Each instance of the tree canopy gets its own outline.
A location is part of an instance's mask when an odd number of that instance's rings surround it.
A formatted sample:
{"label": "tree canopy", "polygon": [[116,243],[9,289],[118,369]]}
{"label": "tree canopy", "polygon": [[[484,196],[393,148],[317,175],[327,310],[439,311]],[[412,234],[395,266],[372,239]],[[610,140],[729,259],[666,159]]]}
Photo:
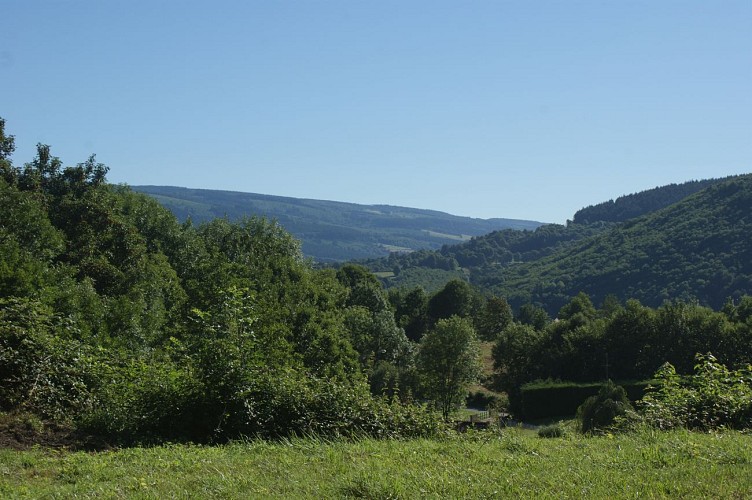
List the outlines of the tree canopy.
{"label": "tree canopy", "polygon": [[418,352],[418,367],[426,393],[432,398],[446,420],[454,409],[465,400],[469,384],[477,381],[481,371],[479,347],[475,332],[469,320],[455,316],[438,321],[434,329],[428,332],[421,340]]}
{"label": "tree canopy", "polygon": [[[369,272],[355,268],[338,273],[314,268],[302,255],[299,243],[277,223],[256,216],[235,221],[220,218],[198,225],[182,223],[152,198],[106,182],[107,168],[93,157],[73,167],[65,167],[47,145],[38,145],[36,158],[19,168],[12,163],[13,139],[0,123],[0,411],[27,411],[123,443],[171,440],[218,441],[245,436],[281,436],[313,432],[328,435],[425,435],[437,431],[438,418],[420,406],[406,407],[400,400],[372,396],[368,388],[377,364],[383,374],[385,364],[409,373],[412,351],[403,331],[396,323],[386,293]],[[407,374],[389,387],[409,383]]]}

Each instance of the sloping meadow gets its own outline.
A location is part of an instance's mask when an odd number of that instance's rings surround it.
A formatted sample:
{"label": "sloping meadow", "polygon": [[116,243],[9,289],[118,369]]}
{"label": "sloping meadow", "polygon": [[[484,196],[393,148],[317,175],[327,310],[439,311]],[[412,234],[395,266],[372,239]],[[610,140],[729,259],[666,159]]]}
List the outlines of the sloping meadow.
{"label": "sloping meadow", "polygon": [[696,433],[685,431],[658,432],[646,429],[629,434],[585,437],[569,431],[562,439],[541,439],[534,432],[511,428],[500,431],[476,433],[442,439],[325,441],[307,438],[274,442],[255,441],[211,447],[180,445],[146,448],[131,448],[95,454],[36,450],[25,452],[0,451],[0,495],[5,498],[42,497],[97,497],[184,498],[207,497],[240,498],[484,498],[538,497],[575,498],[587,497],[608,498],[646,497],[657,498],[747,498],[752,490],[752,435],[734,432]]}

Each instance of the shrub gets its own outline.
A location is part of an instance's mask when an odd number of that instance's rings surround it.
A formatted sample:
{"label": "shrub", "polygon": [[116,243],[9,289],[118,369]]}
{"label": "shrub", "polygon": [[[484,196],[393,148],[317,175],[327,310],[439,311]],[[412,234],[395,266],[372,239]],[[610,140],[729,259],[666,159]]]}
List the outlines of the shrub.
{"label": "shrub", "polygon": [[542,438],[558,438],[562,437],[566,434],[564,429],[560,423],[556,423],[541,427],[538,431],[538,436]]}
{"label": "shrub", "polygon": [[82,426],[87,431],[108,437],[123,444],[164,442],[170,440],[200,442],[225,442],[232,439],[256,437],[270,439],[309,435],[325,437],[347,437],[366,436],[379,438],[429,437],[437,434],[444,428],[439,415],[422,406],[401,404],[394,398],[374,398],[364,383],[344,383],[333,379],[310,377],[293,369],[260,371],[252,379],[239,383],[232,392],[218,394],[192,376],[190,371],[162,359],[150,362],[129,362],[109,375],[116,380],[101,392],[95,409],[86,416]]}
{"label": "shrub", "polygon": [[465,403],[467,407],[483,409],[483,408],[488,409],[495,406],[499,398],[496,394],[488,391],[480,390],[468,392]]}
{"label": "shrub", "polygon": [[143,443],[155,443],[172,440],[205,441],[211,424],[200,410],[202,387],[189,373],[164,359],[118,359],[113,354],[108,363],[99,366],[99,377],[107,382],[98,389],[93,407],[81,416],[78,423],[83,430],[96,435],[105,436],[122,444]]}
{"label": "shrub", "polygon": [[[519,402],[520,409],[518,416],[526,420],[575,415],[578,407],[589,397],[597,395],[603,385],[603,382],[591,383],[561,382],[555,381],[539,381],[526,384],[521,387]],[[648,380],[637,382],[623,382],[619,383],[625,390],[630,401],[640,400],[649,384]]]}
{"label": "shrub", "polygon": [[712,354],[697,354],[693,376],[683,378],[676,374],[674,367],[667,362],[655,373],[659,383],[649,391],[640,403],[639,407],[645,420],[652,425],[662,429],[681,427],[706,430],[724,427],[743,429],[752,429],[752,366],[733,371],[718,362]]}
{"label": "shrub", "polygon": [[597,396],[592,396],[586,399],[584,403],[577,409],[577,417],[580,422],[582,432],[585,433],[601,430],[613,425],[617,417],[625,415],[627,411],[632,409],[631,404],[623,387],[615,385],[612,381],[608,381],[600,390]]}
{"label": "shrub", "polygon": [[36,301],[22,298],[1,298],[0,303],[0,409],[29,411],[44,418],[51,418],[61,421],[70,420],[75,414],[88,406],[90,402],[91,366],[93,362],[90,348],[73,338],[71,333],[76,328],[69,322],[53,315],[49,308]]}
{"label": "shrub", "polygon": [[379,438],[428,437],[435,435],[444,427],[438,414],[422,406],[400,404],[397,399],[373,397],[365,384],[354,384],[338,382],[331,379],[308,377],[298,372],[290,371],[270,377],[259,377],[247,393],[242,394],[245,410],[235,415],[232,426],[228,425],[225,431],[225,437],[254,436],[273,438],[301,435],[315,435],[329,437],[346,437],[367,436]]}

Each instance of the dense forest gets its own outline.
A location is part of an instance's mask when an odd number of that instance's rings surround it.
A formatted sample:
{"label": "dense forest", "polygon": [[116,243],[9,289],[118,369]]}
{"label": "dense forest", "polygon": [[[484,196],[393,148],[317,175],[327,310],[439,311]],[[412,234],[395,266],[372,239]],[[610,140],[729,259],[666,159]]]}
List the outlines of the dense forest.
{"label": "dense forest", "polygon": [[656,306],[670,299],[695,300],[714,308],[721,308],[728,298],[739,299],[742,295],[752,293],[752,213],[752,175],[745,175],[715,184],[675,204],[616,226],[599,235],[579,242],[568,248],[535,262],[511,267],[494,284],[488,283],[497,293],[515,294],[518,302],[532,301],[557,306],[579,291],[585,291],[598,303],[610,294],[617,295],[620,299],[635,298],[649,305]]}
{"label": "dense forest", "polygon": [[724,180],[725,179],[709,179],[698,181],[691,181],[680,184],[671,184],[629,195],[621,196],[616,199],[583,208],[574,214],[573,222],[577,224],[586,224],[594,222],[623,222],[653,212],[671,205],[705,188]]}
{"label": "dense forest", "polygon": [[694,367],[695,354],[712,352],[720,362],[730,367],[743,368],[752,362],[752,296],[746,295],[736,300],[730,299],[718,311],[692,301],[670,300],[657,307],[650,307],[633,298],[623,302],[611,294],[598,309],[585,293],[578,294],[561,307],[553,318],[543,308],[527,303],[515,311],[506,299],[495,296],[485,297],[464,280],[452,280],[434,294],[427,294],[422,287],[389,290],[389,297],[394,309],[397,322],[405,331],[409,339],[419,340],[438,319],[449,317],[467,318],[473,325],[480,339],[492,345],[493,373],[489,373],[484,381],[486,388],[508,394],[514,411],[519,390],[524,384],[538,380],[557,380],[577,382],[592,382],[610,379],[628,381],[649,379],[665,363],[669,363],[681,374],[690,374]]}
{"label": "dense forest", "polygon": [[[497,231],[456,246],[445,246],[439,252],[426,251],[408,255],[393,255],[386,259],[363,261],[366,266],[382,275],[387,286],[414,286],[418,284],[412,277],[434,276],[437,288],[453,277],[463,277],[484,292],[506,297],[515,308],[529,302],[542,306],[552,315],[573,296],[584,290],[597,304],[611,294],[623,301],[634,297],[647,305],[656,306],[669,299],[695,300],[717,309],[730,297],[737,299],[752,292],[752,241],[748,236],[752,227],[752,175],[674,185],[623,198],[578,212],[594,219],[586,222],[542,226],[534,231]],[[645,214],[624,221],[625,213]],[[691,194],[672,205],[668,202],[687,193]]]}
{"label": "dense forest", "polygon": [[630,381],[650,379],[666,362],[681,374],[691,374],[695,366],[695,354],[710,352],[727,367],[744,368],[752,364],[752,296],[745,296],[737,301],[728,301],[721,311],[682,301],[671,301],[652,309],[631,298],[623,305],[613,295],[606,299],[603,308],[597,309],[582,292],[561,308],[555,320],[550,320],[542,310],[529,305],[522,308],[517,318],[496,336],[493,353],[496,372],[494,382],[496,388],[509,393],[513,405],[519,404],[518,396],[523,385],[538,380],[560,380],[583,382],[608,380]]}
{"label": "dense forest", "polygon": [[[521,386],[536,379],[596,381],[650,378],[666,361],[681,375],[693,371],[695,354],[711,352],[730,369],[740,369],[752,361],[752,300],[749,286],[750,175],[719,182],[676,204],[622,224],[607,222],[543,227],[535,231],[500,231],[462,246],[385,259],[393,273],[415,262],[448,273],[448,280],[429,291],[422,286],[386,288],[367,267],[351,263],[334,268],[317,268],[301,254],[300,243],[276,223],[256,216],[235,221],[220,217],[200,224],[183,223],[151,197],[107,182],[108,167],[91,158],[68,168],[41,143],[33,160],[19,167],[13,164],[14,140],[0,118],[0,413],[30,414],[89,435],[124,444],[176,440],[215,442],[242,437],[275,437],[299,435],[402,437],[435,435],[465,401],[472,384],[481,382],[480,398],[502,410],[517,411]],[[637,299],[606,295],[597,309],[587,293],[571,294],[560,286],[546,309],[534,303],[548,297],[543,286],[517,307],[508,292],[494,294],[469,284],[462,268],[472,256],[484,255],[488,266],[501,255],[515,276],[540,275],[573,262],[572,283],[599,283],[592,267],[610,272],[633,268],[632,261],[618,257],[627,241],[646,256],[633,286],[622,289]],[[644,299],[639,293],[659,286],[662,269],[672,269],[674,281],[691,272],[694,277],[686,286],[661,291],[662,305]],[[727,296],[714,310],[688,298],[700,283],[711,297]],[[493,366],[481,371],[481,346],[490,351]],[[528,259],[550,266],[524,271]],[[633,283],[612,275],[619,287]]]}

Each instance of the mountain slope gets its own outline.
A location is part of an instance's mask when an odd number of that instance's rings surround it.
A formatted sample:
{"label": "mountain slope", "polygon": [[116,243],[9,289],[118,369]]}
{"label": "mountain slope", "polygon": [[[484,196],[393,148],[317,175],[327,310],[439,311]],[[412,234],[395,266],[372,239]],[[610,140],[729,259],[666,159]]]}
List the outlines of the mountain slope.
{"label": "mountain slope", "polygon": [[226,216],[232,220],[255,215],[275,219],[288,231],[301,241],[304,254],[322,262],[331,262],[385,256],[393,251],[404,252],[427,248],[436,249],[445,244],[453,244],[500,229],[534,229],[540,226],[540,222],[511,219],[479,219],[456,216],[436,211],[381,205],[363,205],[340,202],[302,199],[258,194],[162,186],[133,186],[132,189],[152,196],[182,220],[190,217],[195,223]]}
{"label": "mountain slope", "polygon": [[[463,276],[480,289],[507,297],[515,307],[527,302],[541,303],[552,315],[577,292],[586,291],[598,304],[608,293],[624,299],[633,297],[655,307],[668,298],[695,299],[718,308],[730,296],[736,296],[750,290],[750,237],[751,175],[720,179],[674,184],[623,197],[579,211],[577,219],[594,221],[559,225],[545,225],[533,231],[501,230],[434,252],[421,252],[364,262],[371,270],[395,274],[384,279],[385,285],[410,287],[421,285],[430,290],[440,286],[450,277]],[[644,215],[621,222],[630,212]]]}
{"label": "mountain slope", "polygon": [[615,201],[613,200],[586,207],[576,212],[573,218],[574,223],[590,223],[599,221],[608,222],[624,222],[630,219],[641,216],[671,205],[705,188],[727,179],[710,179],[698,181],[691,181],[679,184],[672,184],[651,189],[640,192],[618,197]]}
{"label": "mountain slope", "polygon": [[752,175],[744,175],[713,185],[668,207],[617,226],[536,261],[508,267],[497,275],[498,281],[489,288],[508,297],[515,303],[530,301],[543,303],[551,311],[555,311],[570,297],[581,291],[588,293],[597,303],[611,293],[620,298],[637,298],[647,305],[655,306],[668,299],[694,299],[716,308],[721,307],[727,298],[752,293]]}

